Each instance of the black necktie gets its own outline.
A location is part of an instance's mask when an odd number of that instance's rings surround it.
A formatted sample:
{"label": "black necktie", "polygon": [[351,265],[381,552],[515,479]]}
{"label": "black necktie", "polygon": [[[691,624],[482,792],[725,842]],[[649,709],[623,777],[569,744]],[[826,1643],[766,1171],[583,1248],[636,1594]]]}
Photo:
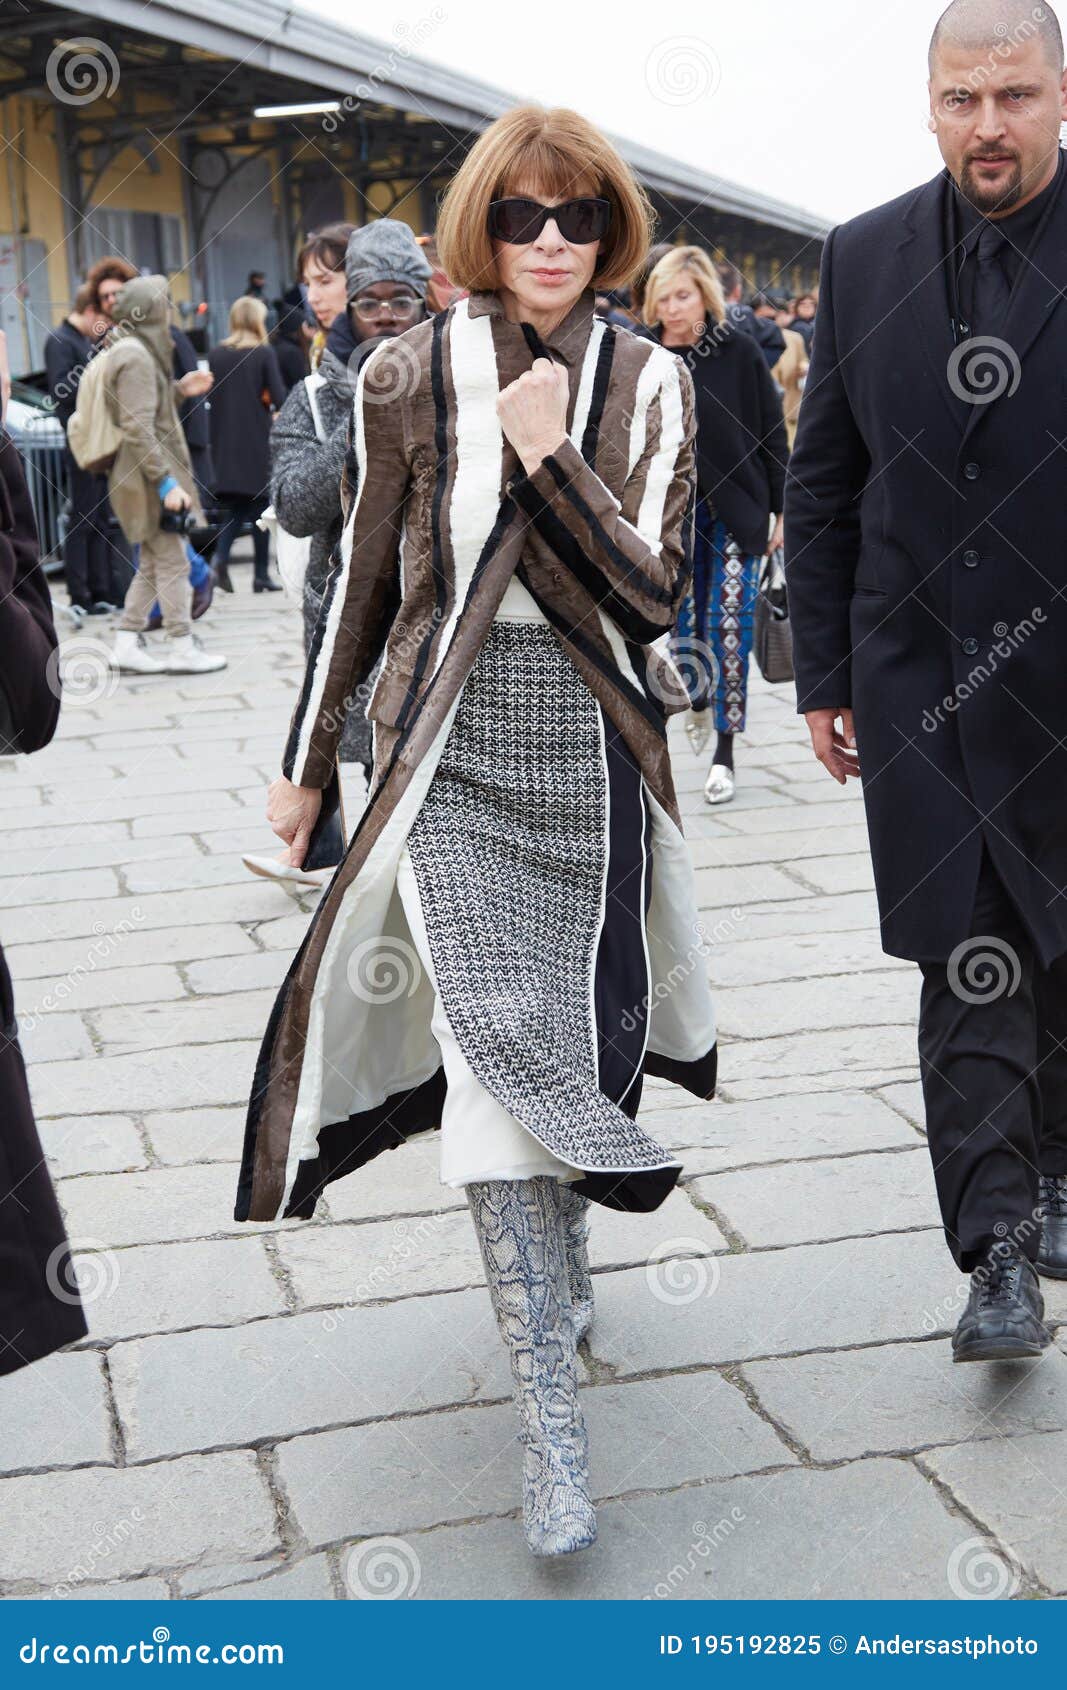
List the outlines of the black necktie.
{"label": "black necktie", "polygon": [[975,248],[974,305],[974,321],[971,326],[972,334],[994,335],[1000,328],[1006,315],[1011,288],[1001,260],[1001,255],[1006,245],[1004,236],[991,224],[987,223],[982,228]]}

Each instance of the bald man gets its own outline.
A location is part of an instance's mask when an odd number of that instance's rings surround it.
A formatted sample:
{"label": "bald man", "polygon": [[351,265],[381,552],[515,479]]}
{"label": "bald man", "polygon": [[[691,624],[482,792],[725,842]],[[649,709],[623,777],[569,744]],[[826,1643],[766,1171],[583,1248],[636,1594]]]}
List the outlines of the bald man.
{"label": "bald man", "polygon": [[1067,461],[1067,202],[1059,133],[1067,108],[1061,29],[1050,7],[1011,0],[955,0],[938,21],[929,49],[930,122],[946,167],[928,184],[834,229],[825,243],[813,351],[786,493],[785,540],[798,695],[816,756],[839,784],[862,775],[884,950],[920,964],[919,1052],[929,1143],[947,1242],[971,1286],[952,1344],[959,1362],[1035,1356],[1050,1342],[1037,1273],[1067,1279],[1067,562],[1063,493]]}

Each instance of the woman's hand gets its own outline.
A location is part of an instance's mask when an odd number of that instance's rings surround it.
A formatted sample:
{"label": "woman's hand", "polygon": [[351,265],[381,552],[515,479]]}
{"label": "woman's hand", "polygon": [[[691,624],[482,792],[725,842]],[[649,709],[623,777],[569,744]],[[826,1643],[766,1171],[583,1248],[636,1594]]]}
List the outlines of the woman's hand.
{"label": "woman's hand", "polygon": [[566,419],[569,394],[567,366],[543,357],[534,359],[533,365],[498,394],[497,413],[505,434],[517,453],[527,473],[531,474],[546,456],[556,451],[566,437]]}
{"label": "woman's hand", "polygon": [[318,817],[322,801],[321,789],[296,786],[284,776],[279,776],[269,787],[266,814],[274,832],[289,846],[288,862],[291,867],[302,868],[313,827]]}
{"label": "woman's hand", "polygon": [[770,552],[776,551],[783,545],[784,535],[784,516],[779,513],[775,523],[768,546]]}

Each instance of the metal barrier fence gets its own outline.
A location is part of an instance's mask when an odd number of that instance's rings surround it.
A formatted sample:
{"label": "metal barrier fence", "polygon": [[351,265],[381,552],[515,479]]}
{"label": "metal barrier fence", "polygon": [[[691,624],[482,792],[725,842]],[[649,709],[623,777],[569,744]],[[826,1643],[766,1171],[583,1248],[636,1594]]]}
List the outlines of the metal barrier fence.
{"label": "metal barrier fence", "polygon": [[39,537],[41,562],[49,575],[61,570],[65,536],[68,523],[68,477],[66,452],[61,430],[57,439],[53,426],[38,433],[31,427],[9,426],[9,433],[22,458]]}

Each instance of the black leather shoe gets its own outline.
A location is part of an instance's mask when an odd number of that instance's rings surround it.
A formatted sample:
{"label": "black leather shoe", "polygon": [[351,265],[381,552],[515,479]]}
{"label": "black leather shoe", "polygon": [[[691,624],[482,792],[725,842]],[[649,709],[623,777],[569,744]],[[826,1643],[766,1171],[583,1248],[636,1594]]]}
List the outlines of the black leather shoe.
{"label": "black leather shoe", "polygon": [[1053,1278],[1067,1279],[1067,1175],[1040,1175],[1038,1212],[1041,1220],[1041,1234],[1035,1265],[1039,1273]]}
{"label": "black leather shoe", "polygon": [[987,1261],[972,1273],[969,1300],[953,1337],[953,1359],[957,1362],[1016,1359],[1037,1356],[1053,1341],[1044,1323],[1044,1302],[1034,1268],[1015,1245],[1006,1240],[991,1245]]}
{"label": "black leather shoe", "polygon": [[213,565],[215,572],[217,584],[222,591],[231,594],[235,591],[233,583],[229,572],[228,563],[222,562]]}
{"label": "black leather shoe", "polygon": [[209,567],[208,574],[202,585],[194,589],[191,611],[191,619],[196,620],[203,616],[212,603],[214,590],[217,580],[214,569]]}
{"label": "black leather shoe", "polygon": [[283,590],[280,583],[277,583],[268,577],[256,577],[253,581],[253,589],[254,593],[259,593],[265,591],[271,592]]}

